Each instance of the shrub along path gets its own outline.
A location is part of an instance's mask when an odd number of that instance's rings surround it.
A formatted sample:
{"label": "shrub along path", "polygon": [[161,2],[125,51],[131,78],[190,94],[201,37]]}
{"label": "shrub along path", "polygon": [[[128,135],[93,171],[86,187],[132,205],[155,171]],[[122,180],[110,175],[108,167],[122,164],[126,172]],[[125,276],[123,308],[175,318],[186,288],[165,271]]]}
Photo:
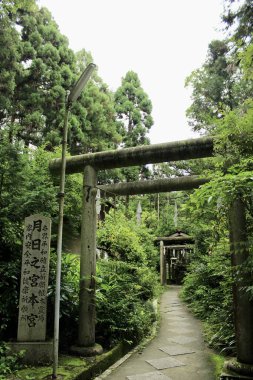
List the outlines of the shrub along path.
{"label": "shrub along path", "polygon": [[121,364],[112,370],[108,370],[102,375],[96,378],[98,380],[102,379],[113,380],[198,380],[215,380],[214,370],[209,358],[208,350],[204,343],[201,331],[201,323],[193,317],[179,298],[178,294],[180,287],[176,286],[170,286],[169,290],[164,293],[161,299],[160,314],[161,312],[161,321],[159,331],[156,337],[140,352],[136,352]]}

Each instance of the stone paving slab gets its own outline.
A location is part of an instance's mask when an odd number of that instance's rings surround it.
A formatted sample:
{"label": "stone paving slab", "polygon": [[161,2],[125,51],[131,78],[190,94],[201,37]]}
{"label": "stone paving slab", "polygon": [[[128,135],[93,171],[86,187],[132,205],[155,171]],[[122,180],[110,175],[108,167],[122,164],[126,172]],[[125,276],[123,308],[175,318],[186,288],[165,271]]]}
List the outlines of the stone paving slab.
{"label": "stone paving slab", "polygon": [[169,325],[172,325],[173,328],[174,326],[178,328],[185,327],[191,327],[191,323],[187,322],[185,322],[182,320],[178,321],[175,321],[169,322]]}
{"label": "stone paving slab", "polygon": [[175,345],[171,346],[161,347],[158,349],[172,356],[182,355],[187,354],[191,354],[197,352],[193,350],[194,349],[184,347],[180,345],[178,346]]}
{"label": "stone paving slab", "polygon": [[188,328],[182,327],[181,328],[175,331],[175,329],[173,329],[169,328],[168,331],[169,333],[184,334],[193,334],[194,332],[194,331]]}
{"label": "stone paving slab", "polygon": [[183,310],[179,309],[175,309],[171,310],[172,309],[168,309],[163,312],[169,315],[180,314],[182,315],[185,314]]}
{"label": "stone paving slab", "polygon": [[161,373],[162,372],[157,372],[152,372],[136,375],[131,376],[127,376],[126,379],[131,380],[172,380],[171,378]]}
{"label": "stone paving slab", "polygon": [[151,365],[159,370],[166,369],[170,368],[177,367],[185,366],[185,364],[178,360],[173,358],[168,357],[164,357],[166,358],[162,358],[153,360],[146,360],[147,363],[151,364]]}
{"label": "stone paving slab", "polygon": [[187,337],[183,335],[182,336],[178,336],[171,338],[168,339],[169,342],[174,342],[180,344],[184,344],[191,343],[197,341],[197,339],[193,337]]}
{"label": "stone paving slab", "polygon": [[[189,311],[185,305],[179,300],[178,293],[181,287],[175,286],[171,286],[164,293],[161,298],[161,305],[160,312],[161,318],[158,331],[156,337],[149,342],[146,346],[136,350],[117,366],[116,366],[104,376],[100,375],[98,380],[191,380],[215,380],[214,370],[213,366],[209,360],[209,349],[206,348],[201,332],[201,324]],[[180,354],[174,347],[180,347],[185,350],[197,350],[193,353],[185,353]],[[168,347],[173,347],[175,350],[166,352],[160,349]],[[182,343],[182,337],[193,339],[191,344],[187,338],[187,343]],[[174,314],[167,311],[172,309],[172,305],[182,306],[174,309]],[[175,314],[185,314],[185,318],[175,316]],[[180,343],[174,342],[177,337],[181,337]],[[170,355],[174,353],[183,356]]]}
{"label": "stone paving slab", "polygon": [[165,316],[166,320],[169,320],[178,321],[178,317],[174,315],[171,315],[167,313],[164,313],[164,318]]}
{"label": "stone paving slab", "polygon": [[172,313],[174,314],[169,314],[168,317],[171,318],[175,318],[176,316],[177,320],[181,320],[183,319],[184,321],[189,320],[188,316],[186,316],[182,314],[183,315],[179,314],[176,314]]}

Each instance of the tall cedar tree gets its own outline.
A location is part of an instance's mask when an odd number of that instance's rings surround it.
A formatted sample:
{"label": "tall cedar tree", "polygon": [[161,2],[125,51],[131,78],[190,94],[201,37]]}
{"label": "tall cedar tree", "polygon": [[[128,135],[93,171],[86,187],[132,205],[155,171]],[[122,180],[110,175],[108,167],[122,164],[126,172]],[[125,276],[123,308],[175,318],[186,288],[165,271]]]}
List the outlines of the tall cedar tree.
{"label": "tall cedar tree", "polygon": [[[0,38],[3,46],[9,47],[1,51],[1,70],[2,74],[0,85],[0,128],[9,131],[9,137],[10,143],[18,140],[23,142],[26,147],[30,144],[38,146],[47,142],[47,150],[61,144],[61,130],[63,123],[65,108],[66,94],[71,88],[86,65],[92,61],[92,57],[84,51],[78,54],[76,59],[74,52],[68,47],[68,40],[60,32],[49,11],[45,8],[39,9],[34,1],[30,1],[31,8],[13,6],[10,13],[10,7],[1,9],[1,23]],[[113,96],[98,75],[94,74],[85,91],[81,97],[71,109],[69,142],[71,153],[81,153],[108,149],[117,146],[121,138],[117,132]]]}
{"label": "tall cedar tree", "polygon": [[[147,135],[150,129],[153,124],[153,120],[151,115],[152,109],[152,105],[148,95],[144,92],[137,74],[130,70],[123,79],[121,85],[117,90],[114,97],[115,101],[115,107],[119,124],[119,131],[123,138],[122,147],[132,147],[140,145],[146,145],[150,143]],[[122,169],[127,181],[137,179],[140,172],[144,175],[148,174],[146,168],[136,169]]]}

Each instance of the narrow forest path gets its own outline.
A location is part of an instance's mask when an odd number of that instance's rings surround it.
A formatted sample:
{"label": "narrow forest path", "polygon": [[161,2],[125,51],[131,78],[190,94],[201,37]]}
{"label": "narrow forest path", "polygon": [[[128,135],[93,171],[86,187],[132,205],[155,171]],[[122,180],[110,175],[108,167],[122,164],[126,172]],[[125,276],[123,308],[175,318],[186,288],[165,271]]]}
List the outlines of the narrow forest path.
{"label": "narrow forest path", "polygon": [[108,371],[95,379],[120,380],[214,380],[213,368],[208,357],[208,351],[204,343],[201,331],[201,323],[193,317],[184,304],[180,300],[178,295],[180,287],[176,286],[172,286],[162,295],[160,308],[161,316],[161,321],[159,331],[156,337],[140,352],[136,352],[121,364],[114,369]]}

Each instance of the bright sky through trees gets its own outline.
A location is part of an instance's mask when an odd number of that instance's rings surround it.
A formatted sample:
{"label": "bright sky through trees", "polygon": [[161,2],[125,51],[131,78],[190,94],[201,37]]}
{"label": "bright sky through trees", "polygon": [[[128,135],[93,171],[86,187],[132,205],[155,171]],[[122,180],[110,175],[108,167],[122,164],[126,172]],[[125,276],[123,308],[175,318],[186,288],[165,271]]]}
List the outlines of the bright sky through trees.
{"label": "bright sky through trees", "polygon": [[139,77],[143,88],[152,101],[154,124],[149,135],[152,143],[158,143],[167,141],[178,140],[196,136],[187,124],[185,112],[190,103],[190,91],[184,88],[185,78],[195,69],[201,66],[204,62],[209,44],[213,39],[222,38],[220,27],[220,15],[223,9],[222,0],[91,0],[39,0],[38,4],[46,7],[50,10],[62,33],[68,37],[71,48],[75,51],[85,49],[91,53],[99,69],[99,74],[112,90],[116,90],[120,86],[122,77],[130,70],[135,71]]}

